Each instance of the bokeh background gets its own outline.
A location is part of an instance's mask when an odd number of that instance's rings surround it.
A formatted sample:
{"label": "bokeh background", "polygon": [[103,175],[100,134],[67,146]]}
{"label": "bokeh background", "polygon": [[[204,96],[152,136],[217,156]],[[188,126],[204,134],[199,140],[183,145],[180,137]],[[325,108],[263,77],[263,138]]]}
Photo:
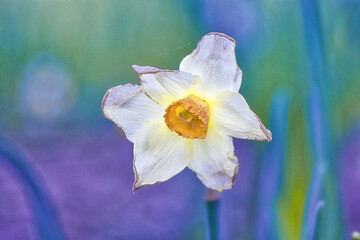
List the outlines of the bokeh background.
{"label": "bokeh background", "polygon": [[243,71],[243,80],[240,92],[269,129],[273,132],[273,141],[269,143],[240,140],[234,140],[237,155],[240,161],[239,173],[233,189],[223,193],[219,205],[220,239],[351,239],[352,231],[360,231],[360,2],[356,0],[230,0],[226,1],[206,0],[195,1],[139,0],[125,1],[13,0],[0,0],[0,239],[8,240],[63,239],[205,239],[207,209],[204,203],[204,188],[193,172],[187,169],[167,182],[141,189],[133,193],[132,145],[115,125],[102,116],[100,101],[108,88],[125,83],[138,83],[136,75],[131,68],[131,64],[148,65],[168,69],[177,69],[181,60],[195,48],[197,43],[204,34],[214,31],[226,33],[237,40],[236,52],[238,64]]}

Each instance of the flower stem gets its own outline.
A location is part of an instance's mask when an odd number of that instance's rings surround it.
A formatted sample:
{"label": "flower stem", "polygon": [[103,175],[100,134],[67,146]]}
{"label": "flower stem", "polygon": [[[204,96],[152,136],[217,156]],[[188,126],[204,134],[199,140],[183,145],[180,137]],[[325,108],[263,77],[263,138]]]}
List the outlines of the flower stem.
{"label": "flower stem", "polygon": [[218,240],[219,238],[219,216],[218,209],[220,194],[219,192],[213,190],[207,189],[205,198],[207,210],[207,223],[206,221],[207,229],[207,233],[206,235],[208,240]]}

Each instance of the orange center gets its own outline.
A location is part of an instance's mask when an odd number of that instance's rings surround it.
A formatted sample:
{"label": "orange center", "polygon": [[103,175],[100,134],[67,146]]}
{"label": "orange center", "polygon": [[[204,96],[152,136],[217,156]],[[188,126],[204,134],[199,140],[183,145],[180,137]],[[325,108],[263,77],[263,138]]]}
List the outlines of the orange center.
{"label": "orange center", "polygon": [[169,105],[164,116],[166,123],[170,130],[174,131],[181,136],[192,139],[197,138],[202,139],[206,138],[206,136],[210,114],[208,104],[203,100],[193,95],[189,95],[189,96],[185,98],[172,103],[173,104]]}

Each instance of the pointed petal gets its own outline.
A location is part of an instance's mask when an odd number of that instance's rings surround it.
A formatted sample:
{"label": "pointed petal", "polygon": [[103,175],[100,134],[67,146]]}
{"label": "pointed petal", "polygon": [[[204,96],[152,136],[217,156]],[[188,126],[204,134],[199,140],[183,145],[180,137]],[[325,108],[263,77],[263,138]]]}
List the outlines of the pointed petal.
{"label": "pointed petal", "polygon": [[201,79],[197,76],[181,71],[163,70],[151,67],[145,67],[133,65],[133,70],[137,73],[140,80],[145,91],[153,100],[157,102],[161,105],[166,106],[170,105],[174,101],[184,98],[189,95],[192,89],[200,83]]}
{"label": "pointed petal", "polygon": [[102,106],[104,116],[115,123],[119,127],[123,129],[129,141],[134,142],[137,133],[144,124],[153,119],[162,119],[165,112],[164,108],[153,101],[143,92],[141,86],[128,84],[115,87],[108,90],[103,99]]}
{"label": "pointed petal", "polygon": [[147,185],[163,182],[169,179],[184,169],[188,164],[192,156],[192,145],[191,140],[181,137],[176,133],[170,131],[163,120],[154,120],[145,125],[139,132],[134,145],[134,162],[135,182],[133,188],[135,190]]}
{"label": "pointed petal", "polygon": [[221,92],[226,90],[236,92],[238,92],[241,84],[242,72],[237,64],[235,54],[235,40],[225,34],[215,33],[209,33],[202,38],[199,42],[196,49],[189,55],[183,59],[180,65],[180,70],[201,76],[201,82],[196,91],[199,94],[208,99],[213,99]]}
{"label": "pointed petal", "polygon": [[196,172],[198,177],[207,188],[221,192],[224,190],[232,188],[238,169],[238,160],[234,154],[234,148],[232,138],[225,135],[221,136],[212,129],[209,129],[206,139],[197,139],[193,140],[193,158],[187,166],[195,172]]}
{"label": "pointed petal", "polygon": [[232,92],[226,91],[222,93],[214,100],[211,114],[211,123],[214,128],[221,132],[233,137],[245,139],[258,140],[267,140],[270,142],[272,138],[271,132],[267,130],[258,117],[250,108],[243,97],[240,94]]}

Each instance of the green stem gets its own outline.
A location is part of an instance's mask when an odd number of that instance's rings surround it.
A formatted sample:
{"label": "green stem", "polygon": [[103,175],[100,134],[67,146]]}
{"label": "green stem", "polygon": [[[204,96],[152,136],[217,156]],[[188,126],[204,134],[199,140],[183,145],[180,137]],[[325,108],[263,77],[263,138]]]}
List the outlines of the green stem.
{"label": "green stem", "polygon": [[216,191],[208,189],[207,190],[205,200],[206,201],[207,213],[207,238],[210,240],[218,240],[219,238],[219,214],[218,210],[220,193]]}

